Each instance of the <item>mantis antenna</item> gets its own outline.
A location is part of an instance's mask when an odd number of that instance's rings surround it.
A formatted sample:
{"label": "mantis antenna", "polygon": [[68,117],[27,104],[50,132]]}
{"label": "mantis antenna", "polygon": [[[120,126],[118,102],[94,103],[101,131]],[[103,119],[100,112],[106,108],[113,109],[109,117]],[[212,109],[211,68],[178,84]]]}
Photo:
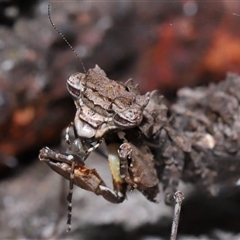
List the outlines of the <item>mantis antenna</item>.
{"label": "mantis antenna", "polygon": [[82,60],[76,51],[73,47],[65,37],[57,28],[53,22],[51,18],[50,12],[51,6],[52,5],[48,4],[48,14],[49,20],[51,24],[54,29],[62,38],[67,44],[76,56],[80,63],[84,71],[84,73],[86,73],[86,69],[84,65]]}

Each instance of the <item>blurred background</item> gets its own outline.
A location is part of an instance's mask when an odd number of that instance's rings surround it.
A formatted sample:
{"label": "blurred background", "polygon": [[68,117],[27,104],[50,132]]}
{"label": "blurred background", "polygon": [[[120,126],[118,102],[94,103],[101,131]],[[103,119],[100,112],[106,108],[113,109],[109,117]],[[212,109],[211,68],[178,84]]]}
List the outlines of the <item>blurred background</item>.
{"label": "blurred background", "polygon": [[[66,89],[66,79],[73,73],[83,71],[80,63],[72,51],[50,24],[47,11],[49,1],[51,5],[51,17],[54,23],[72,45],[82,59],[86,68],[91,68],[98,64],[107,74],[110,79],[122,81],[132,78],[138,83],[142,93],[156,89],[167,98],[170,103],[174,100],[178,89],[185,86],[194,87],[224,80],[227,72],[240,73],[240,1],[234,1],[79,1],[1,0],[0,5],[0,239],[131,239],[169,239],[172,209],[165,206],[161,198],[161,204],[149,203],[141,194],[135,193],[128,196],[128,200],[119,205],[113,205],[94,195],[83,190],[75,188],[73,203],[73,231],[66,234],[66,203],[61,203],[67,194],[68,185],[62,183],[61,178],[38,159],[39,149],[45,146],[59,148],[62,130],[72,121],[75,113],[75,106]],[[184,200],[179,231],[179,239],[239,239],[240,201],[239,190],[233,186],[217,198],[210,198],[198,192],[192,194]],[[111,183],[107,161],[93,153],[87,163],[98,169],[106,182]]]}

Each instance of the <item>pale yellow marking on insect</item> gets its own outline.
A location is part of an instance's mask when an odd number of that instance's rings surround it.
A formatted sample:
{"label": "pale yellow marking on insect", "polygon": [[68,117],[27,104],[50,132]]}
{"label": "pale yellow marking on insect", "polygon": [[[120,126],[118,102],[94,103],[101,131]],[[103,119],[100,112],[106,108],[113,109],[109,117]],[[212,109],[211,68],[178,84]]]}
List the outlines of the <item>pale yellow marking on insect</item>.
{"label": "pale yellow marking on insect", "polygon": [[111,144],[107,146],[108,154],[108,159],[111,172],[113,177],[115,181],[119,182],[123,182],[123,180],[120,175],[120,160],[118,156],[118,151],[120,144]]}
{"label": "pale yellow marking on insect", "polygon": [[119,138],[119,139],[123,140],[124,143],[128,142],[127,141],[127,139],[125,137],[125,133],[122,131],[118,132],[117,134]]}

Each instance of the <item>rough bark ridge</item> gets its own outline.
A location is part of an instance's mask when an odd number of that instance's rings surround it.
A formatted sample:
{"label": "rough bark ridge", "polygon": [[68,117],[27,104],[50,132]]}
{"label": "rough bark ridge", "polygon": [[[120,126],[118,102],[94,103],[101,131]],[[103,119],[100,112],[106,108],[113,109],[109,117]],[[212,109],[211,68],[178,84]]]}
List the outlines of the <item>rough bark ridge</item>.
{"label": "rough bark ridge", "polygon": [[157,166],[159,177],[163,182],[166,193],[170,192],[171,194],[175,191],[179,179],[196,184],[216,195],[213,183],[233,183],[237,178],[237,171],[239,170],[240,144],[240,98],[239,94],[240,88],[240,76],[230,73],[225,81],[218,84],[212,84],[208,87],[199,87],[194,89],[186,88],[181,89],[178,93],[176,104],[172,105],[170,109],[170,115],[168,127],[162,129],[159,135],[161,143],[160,148],[155,151],[155,156],[157,160]]}

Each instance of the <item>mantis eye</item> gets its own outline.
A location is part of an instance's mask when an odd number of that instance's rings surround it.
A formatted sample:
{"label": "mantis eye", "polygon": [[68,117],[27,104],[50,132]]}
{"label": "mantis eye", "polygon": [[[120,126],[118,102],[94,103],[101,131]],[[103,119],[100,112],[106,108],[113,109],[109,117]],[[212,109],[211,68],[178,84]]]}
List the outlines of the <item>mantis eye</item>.
{"label": "mantis eye", "polygon": [[72,75],[67,79],[67,88],[69,92],[74,99],[79,99],[82,91],[83,91],[84,87],[82,86],[82,82],[84,79],[86,75],[82,73],[76,73]]}
{"label": "mantis eye", "polygon": [[138,109],[127,109],[123,111],[114,115],[113,120],[115,124],[121,127],[128,128],[134,127],[139,125],[141,122],[143,117],[142,115],[142,111]]}

